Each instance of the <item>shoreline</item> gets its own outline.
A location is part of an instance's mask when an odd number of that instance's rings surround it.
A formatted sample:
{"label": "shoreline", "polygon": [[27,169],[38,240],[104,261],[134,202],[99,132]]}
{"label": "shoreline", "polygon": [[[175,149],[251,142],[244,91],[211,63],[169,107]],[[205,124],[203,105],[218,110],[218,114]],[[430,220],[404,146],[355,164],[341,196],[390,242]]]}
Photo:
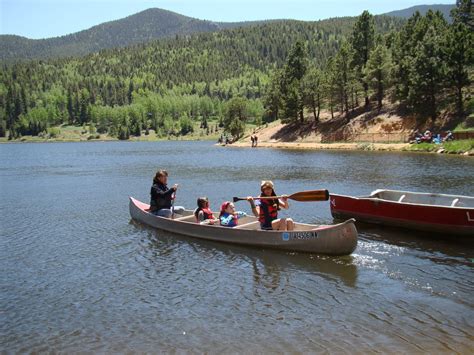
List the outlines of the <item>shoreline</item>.
{"label": "shoreline", "polygon": [[[374,151],[405,151],[411,145],[408,143],[327,143],[305,142],[259,142],[257,148],[266,148],[289,149],[314,150],[351,150]],[[237,142],[227,146],[252,148],[248,143],[247,143]]]}
{"label": "shoreline", "polygon": [[[305,150],[337,150],[360,151],[384,151],[401,152],[418,153],[443,154],[469,156],[474,156],[474,149],[467,151],[460,152],[448,151],[441,145],[437,147],[438,149],[429,150],[409,149],[412,147],[416,147],[417,145],[406,143],[365,143],[361,142],[357,143],[330,143],[304,142],[271,142],[265,141],[263,142],[259,142],[257,148]],[[230,147],[247,148],[252,148],[250,144],[246,142],[236,142],[226,146]]]}
{"label": "shoreline", "polygon": [[[294,142],[277,142],[261,141],[256,148],[276,149],[299,150],[335,150],[358,151],[374,151],[397,152],[443,154],[469,156],[474,156],[474,149],[460,152],[448,151],[441,145],[435,149],[428,150],[426,149],[409,149],[412,147],[417,147],[417,145],[406,143],[371,143],[367,142],[351,143],[325,143],[298,141]],[[214,142],[217,140],[212,138],[202,139],[204,137],[196,137],[188,139],[158,139],[154,138],[150,139],[134,139],[122,140],[105,137],[101,139],[42,139],[4,140],[0,139],[0,144],[4,144],[55,143],[78,143],[99,142],[103,143],[112,142],[154,142],[177,141],[175,142],[204,141]],[[239,141],[227,145],[215,143],[216,146],[242,148],[252,148],[248,142]]]}

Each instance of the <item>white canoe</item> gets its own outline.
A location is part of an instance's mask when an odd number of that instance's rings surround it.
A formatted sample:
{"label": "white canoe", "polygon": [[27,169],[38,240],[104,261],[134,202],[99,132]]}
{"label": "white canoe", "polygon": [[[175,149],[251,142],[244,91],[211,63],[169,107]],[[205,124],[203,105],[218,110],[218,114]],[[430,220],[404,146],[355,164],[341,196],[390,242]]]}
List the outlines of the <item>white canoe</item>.
{"label": "white canoe", "polygon": [[134,220],[155,228],[192,237],[209,240],[251,246],[330,255],[349,255],[354,251],[357,245],[358,234],[354,223],[355,219],[350,219],[342,223],[334,225],[316,225],[300,223],[295,223],[295,231],[262,231],[257,218],[250,216],[241,218],[237,227],[231,228],[218,225],[202,225],[195,222],[193,211],[188,210],[172,219],[159,217],[148,212],[149,205],[130,197],[129,207],[131,216]]}

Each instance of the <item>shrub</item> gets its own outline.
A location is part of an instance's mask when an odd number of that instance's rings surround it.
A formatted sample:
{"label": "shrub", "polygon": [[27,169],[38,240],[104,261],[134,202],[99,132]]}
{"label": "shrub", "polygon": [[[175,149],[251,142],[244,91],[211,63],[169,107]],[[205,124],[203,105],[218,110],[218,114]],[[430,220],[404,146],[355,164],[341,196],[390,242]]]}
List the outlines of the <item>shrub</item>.
{"label": "shrub", "polygon": [[47,129],[47,131],[49,138],[57,138],[60,134],[61,132],[59,128],[57,127],[51,127]]}

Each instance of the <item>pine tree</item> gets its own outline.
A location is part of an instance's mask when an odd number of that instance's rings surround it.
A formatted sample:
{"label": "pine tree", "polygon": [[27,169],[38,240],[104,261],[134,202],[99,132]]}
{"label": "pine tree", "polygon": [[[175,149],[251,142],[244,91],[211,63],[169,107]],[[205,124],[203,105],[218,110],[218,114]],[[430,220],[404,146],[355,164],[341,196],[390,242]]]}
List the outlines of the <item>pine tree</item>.
{"label": "pine tree", "polygon": [[265,93],[263,98],[264,106],[266,110],[266,116],[270,122],[279,119],[279,112],[282,105],[281,89],[282,83],[283,73],[281,70],[275,69],[270,73],[270,77],[269,82],[266,88]]}
{"label": "pine tree", "polygon": [[306,107],[312,110],[315,122],[318,122],[320,114],[323,94],[322,74],[320,70],[313,66],[308,71],[305,76],[303,81],[304,91],[304,102]]}
{"label": "pine tree", "polygon": [[379,110],[382,106],[382,102],[386,89],[389,84],[392,67],[392,63],[390,54],[387,48],[382,44],[378,44],[370,54],[365,70],[365,81],[372,87],[376,94],[378,106]]}
{"label": "pine tree", "polygon": [[447,35],[447,41],[446,52],[448,71],[448,85],[456,87],[456,106],[458,115],[462,116],[464,111],[463,102],[463,88],[469,86],[470,82],[468,72],[468,68],[474,63],[474,36],[472,31],[462,22],[457,22],[450,26]]}
{"label": "pine tree", "polygon": [[283,70],[282,89],[281,89],[283,105],[284,118],[289,121],[296,121],[299,119],[302,123],[304,120],[303,111],[304,109],[303,96],[303,90],[302,79],[306,73],[308,62],[307,55],[307,51],[303,43],[299,41],[297,41],[290,52]]}
{"label": "pine tree", "polygon": [[429,116],[434,120],[437,114],[437,96],[441,91],[446,72],[446,65],[442,58],[442,37],[434,26],[430,26],[422,41],[417,44],[416,51],[417,54],[414,59],[410,74],[410,91],[408,97],[409,102],[415,111],[421,115],[425,115]]}
{"label": "pine tree", "polygon": [[352,80],[353,75],[350,64],[353,55],[353,51],[350,45],[346,42],[344,42],[341,47],[339,51],[335,57],[334,64],[334,77],[340,103],[341,112],[349,113],[349,97],[350,87]]}
{"label": "pine tree", "polygon": [[245,128],[245,123],[248,119],[247,100],[241,97],[233,97],[228,103],[226,108],[226,112],[224,120],[224,127],[225,131],[230,133],[231,135],[237,139],[239,139],[244,132]]}
{"label": "pine tree", "polygon": [[359,17],[354,26],[351,39],[352,48],[354,50],[351,64],[354,67],[357,74],[357,78],[361,83],[364,89],[365,95],[365,106],[369,106],[368,90],[369,86],[363,74],[366,65],[369,58],[369,55],[374,46],[375,26],[373,16],[368,11],[364,11]]}
{"label": "pine tree", "polygon": [[454,20],[455,24],[459,23],[463,23],[471,32],[474,31],[474,8],[472,0],[456,0],[456,8],[452,9],[451,15]]}

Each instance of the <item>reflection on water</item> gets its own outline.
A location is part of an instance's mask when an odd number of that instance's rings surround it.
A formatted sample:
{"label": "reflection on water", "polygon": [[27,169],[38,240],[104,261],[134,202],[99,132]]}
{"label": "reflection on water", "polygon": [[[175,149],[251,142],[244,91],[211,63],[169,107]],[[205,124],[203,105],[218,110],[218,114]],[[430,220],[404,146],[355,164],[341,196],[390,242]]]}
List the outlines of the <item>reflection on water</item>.
{"label": "reflection on water", "polygon": [[216,257],[216,253],[223,254],[230,258],[244,258],[251,264],[253,271],[253,278],[256,284],[260,285],[268,289],[274,290],[282,286],[280,284],[282,272],[288,269],[317,274],[321,277],[326,278],[328,281],[333,280],[342,281],[347,287],[355,287],[357,275],[357,267],[353,262],[353,256],[336,257],[317,255],[301,254],[276,250],[268,250],[251,247],[241,246],[202,240],[162,231],[154,231],[150,236],[150,247],[156,249],[163,249],[164,241],[168,246],[163,250],[174,250],[173,244],[189,243],[189,246],[204,259],[212,259]]}
{"label": "reflection on water", "polygon": [[[114,143],[0,145],[0,268],[0,337],[3,349],[9,352],[145,352],[353,352],[357,352],[454,353],[471,353],[474,347],[473,298],[473,246],[399,230],[361,224],[359,245],[350,257],[329,257],[250,248],[198,240],[152,229],[130,221],[128,209],[128,195],[147,202],[152,177],[157,168],[168,168],[171,183],[180,183],[177,203],[193,209],[198,195],[207,195],[214,210],[223,201],[235,196],[257,194],[260,180],[272,179],[279,193],[326,188],[335,193],[365,195],[378,188],[473,195],[474,159],[462,157],[392,153],[286,151],[266,149],[220,149],[207,142],[171,142],[149,143],[118,142]],[[291,210],[280,213],[306,223],[333,223],[328,202],[302,203],[290,201]],[[248,204],[242,203],[237,207],[248,212]]]}

